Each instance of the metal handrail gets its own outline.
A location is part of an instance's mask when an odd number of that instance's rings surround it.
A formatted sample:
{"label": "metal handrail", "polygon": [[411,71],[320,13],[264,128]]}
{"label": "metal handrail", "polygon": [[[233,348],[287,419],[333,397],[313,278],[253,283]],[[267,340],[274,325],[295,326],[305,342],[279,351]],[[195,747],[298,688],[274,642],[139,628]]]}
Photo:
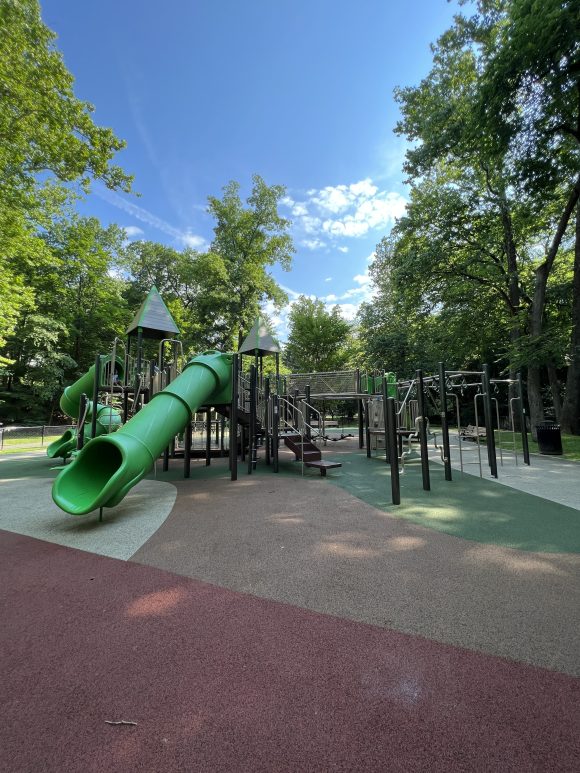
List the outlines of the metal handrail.
{"label": "metal handrail", "polygon": [[[299,429],[295,427],[291,424],[283,417],[280,411],[279,421],[288,426],[292,430],[299,433],[301,440],[301,474],[304,475],[304,433]],[[302,417],[302,424],[304,427],[304,415],[298,408],[285,398],[279,396],[279,401],[283,403],[285,402],[290,408]]]}
{"label": "metal handrail", "polygon": [[300,399],[301,404],[308,407],[312,412],[318,415],[318,432],[314,432],[314,427],[309,423],[304,421],[304,425],[311,431],[311,436],[313,432],[316,438],[320,437],[320,428],[322,424],[322,437],[326,436],[325,435],[325,418],[320,412],[304,399]]}

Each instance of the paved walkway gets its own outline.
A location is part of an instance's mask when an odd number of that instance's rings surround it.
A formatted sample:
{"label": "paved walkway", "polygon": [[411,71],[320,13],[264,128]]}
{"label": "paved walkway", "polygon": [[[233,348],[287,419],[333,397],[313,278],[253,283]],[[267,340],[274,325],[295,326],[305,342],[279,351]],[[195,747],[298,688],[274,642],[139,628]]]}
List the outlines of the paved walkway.
{"label": "paved walkway", "polygon": [[[531,465],[524,465],[522,453],[518,453],[517,462],[513,452],[503,451],[503,465],[497,450],[498,483],[536,496],[580,510],[580,462],[568,461],[556,456],[534,454],[530,456]],[[463,443],[462,449],[464,464],[464,474],[479,476],[479,465],[472,463],[478,460],[477,443],[468,441]],[[492,480],[488,465],[486,444],[482,443],[480,447],[483,477]],[[460,470],[459,450],[453,446],[451,456],[453,469]],[[430,459],[435,462],[441,462],[439,452],[430,445]],[[457,442],[457,438],[453,438],[451,442]]]}

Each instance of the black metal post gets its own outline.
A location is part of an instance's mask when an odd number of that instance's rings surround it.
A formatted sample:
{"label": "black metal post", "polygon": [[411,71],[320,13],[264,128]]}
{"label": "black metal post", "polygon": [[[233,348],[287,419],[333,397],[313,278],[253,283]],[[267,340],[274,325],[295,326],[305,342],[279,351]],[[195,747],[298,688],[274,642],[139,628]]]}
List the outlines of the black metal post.
{"label": "black metal post", "polygon": [[439,392],[441,404],[441,418],[442,436],[444,459],[445,481],[452,481],[452,473],[450,452],[449,431],[447,417],[447,404],[445,367],[443,362],[439,362]]}
{"label": "black metal post", "polygon": [[184,434],[184,478],[190,478],[191,460],[192,431],[191,417],[186,426]]}
{"label": "black metal post", "polygon": [[522,375],[520,371],[517,376],[519,396],[519,416],[521,429],[522,443],[522,448],[525,465],[530,465],[530,457],[527,430],[526,412],[524,400],[524,392]]}
{"label": "black metal post", "polygon": [[371,458],[370,430],[369,421],[369,404],[367,399],[364,404],[364,412],[365,432],[365,436],[366,454],[367,458]]}
{"label": "black metal post", "polygon": [[401,500],[400,495],[399,465],[398,454],[396,418],[395,402],[394,398],[388,398],[385,412],[387,416],[387,426],[389,441],[391,477],[392,504],[399,505]]}
{"label": "black metal post", "polygon": [[306,435],[307,440],[311,441],[310,413],[310,407],[309,409],[310,401],[310,396],[311,390],[310,385],[305,385],[305,395],[304,416]]}
{"label": "black metal post", "polygon": [[483,366],[484,412],[486,431],[486,440],[488,457],[488,461],[492,477],[498,478],[494,431],[493,424],[493,416],[491,396],[490,369],[489,363]]}
{"label": "black metal post", "polygon": [[225,428],[225,416],[221,415],[220,420],[220,428],[219,426],[220,434],[220,441],[219,439],[220,447],[220,456],[223,458],[225,455],[225,446],[224,442]]}
{"label": "black metal post", "polygon": [[[364,432],[363,409],[363,401],[359,399],[358,402],[358,425],[359,445],[359,449],[362,449],[364,446]],[[362,393],[361,376],[360,371],[358,368],[356,371],[356,383],[357,393]]]}
{"label": "black metal post", "polygon": [[427,429],[426,424],[427,419],[425,413],[425,401],[423,377],[423,373],[421,369],[416,370],[417,385],[418,405],[418,411],[420,420],[419,433],[421,458],[423,490],[430,491],[430,479],[428,455]]}
{"label": "black metal post", "polygon": [[81,451],[84,445],[84,440],[86,411],[88,400],[88,396],[82,392],[79,403],[79,420],[77,430],[77,450]]}
{"label": "black metal post", "polygon": [[155,360],[151,359],[149,365],[149,388],[146,395],[146,402],[148,403],[151,399],[153,395],[153,391],[155,370]]}
{"label": "black metal post", "polygon": [[137,337],[137,347],[136,370],[134,389],[134,414],[138,412],[140,406],[141,396],[137,401],[137,396],[139,393],[141,381],[142,358],[143,352],[142,340],[143,338],[143,331],[141,327],[139,327]]}
{"label": "black metal post", "polygon": [[[163,456],[163,463],[162,468],[163,472],[168,471],[170,451],[170,447],[169,445],[164,449]],[[171,379],[171,372],[170,367],[167,367],[166,374],[166,386],[170,385]]]}
{"label": "black metal post", "polygon": [[206,411],[206,430],[205,467],[210,466],[211,462],[211,441],[212,437],[211,430],[211,409],[208,407]]}
{"label": "black metal post", "polygon": [[383,406],[383,424],[385,436],[385,459],[388,464],[390,460],[390,441],[389,434],[388,411],[388,404],[387,379],[384,375],[382,382]]}
{"label": "black metal post", "polygon": [[238,444],[237,445],[238,422],[238,380],[239,364],[238,355],[234,354],[232,358],[232,399],[230,411],[230,426],[229,430],[230,434],[229,447],[231,480],[236,482],[237,478]]}
{"label": "black metal post", "polygon": [[299,390],[294,388],[293,397],[293,426],[297,429],[299,424],[298,413]]}
{"label": "black metal post", "polygon": [[97,354],[95,358],[95,368],[93,390],[93,396],[91,409],[92,413],[91,422],[91,436],[93,439],[96,435],[97,415],[97,409],[99,392],[101,375],[101,356]]}
{"label": "black metal post", "polygon": [[272,432],[272,445],[273,465],[275,474],[279,471],[279,398],[277,394],[273,396],[273,411],[272,415],[273,419]]}
{"label": "black metal post", "polygon": [[270,429],[270,413],[269,409],[270,405],[270,377],[266,377],[264,387],[265,420],[264,421],[265,445],[265,457],[266,465],[271,465]]}
{"label": "black metal post", "polygon": [[248,432],[248,474],[251,474],[254,467],[254,458],[255,452],[254,450],[256,434],[256,398],[257,376],[257,369],[254,363],[250,367],[250,406]]}

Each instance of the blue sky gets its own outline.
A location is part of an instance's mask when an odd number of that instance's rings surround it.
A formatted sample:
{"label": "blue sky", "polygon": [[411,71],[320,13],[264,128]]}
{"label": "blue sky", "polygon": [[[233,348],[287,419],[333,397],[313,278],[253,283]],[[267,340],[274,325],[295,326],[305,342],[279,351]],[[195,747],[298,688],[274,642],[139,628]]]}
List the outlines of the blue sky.
{"label": "blue sky", "polygon": [[[431,67],[430,45],[448,26],[458,6],[445,0],[417,0],[412,3],[388,0],[203,0],[137,0],[82,2],[75,0],[41,0],[44,22],[58,34],[57,44],[76,80],[76,95],[95,104],[95,122],[112,127],[128,144],[115,161],[135,177],[137,197],[109,192],[98,184],[79,210],[125,227],[131,239],[148,239],[175,246],[207,247],[212,235],[212,219],[205,213],[207,195],[218,195],[229,180],[238,180],[244,197],[248,194],[253,172],[261,175],[268,184],[284,184],[288,194],[279,212],[293,220],[292,232],[297,250],[290,273],[274,267],[273,274],[294,299],[302,292],[340,305],[346,318],[352,318],[360,302],[370,296],[367,268],[375,246],[404,209],[406,192],[401,169],[405,143],[393,134],[398,112],[393,97],[394,86],[416,85]],[[269,308],[284,339],[287,309],[276,315]]]}

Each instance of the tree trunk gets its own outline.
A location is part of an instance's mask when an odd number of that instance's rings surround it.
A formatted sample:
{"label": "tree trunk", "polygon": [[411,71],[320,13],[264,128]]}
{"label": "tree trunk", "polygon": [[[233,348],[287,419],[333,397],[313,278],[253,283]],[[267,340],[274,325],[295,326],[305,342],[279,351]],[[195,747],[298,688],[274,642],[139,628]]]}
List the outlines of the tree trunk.
{"label": "tree trunk", "polygon": [[528,379],[527,383],[528,399],[530,414],[531,430],[533,439],[537,440],[537,433],[536,428],[538,423],[544,420],[545,417],[541,395],[541,370],[539,366],[530,366],[528,369]]}
{"label": "tree trunk", "polygon": [[[535,270],[535,283],[530,316],[530,337],[532,342],[541,335],[543,328],[543,320],[548,278],[568,225],[571,216],[577,206],[580,195],[580,176],[579,174],[572,189],[545,259]],[[534,439],[536,434],[535,430],[536,424],[544,419],[544,413],[540,391],[541,385],[541,375],[539,366],[533,365],[528,367],[528,397],[530,408],[530,417]]]}
{"label": "tree trunk", "polygon": [[554,409],[555,417],[556,421],[559,422],[561,417],[562,405],[560,384],[555,366],[550,364],[547,367],[549,381]]}
{"label": "tree trunk", "polygon": [[576,225],[572,311],[572,329],[570,353],[570,361],[568,369],[564,404],[562,409],[561,424],[563,431],[572,434],[580,434],[580,203],[576,212]]}

